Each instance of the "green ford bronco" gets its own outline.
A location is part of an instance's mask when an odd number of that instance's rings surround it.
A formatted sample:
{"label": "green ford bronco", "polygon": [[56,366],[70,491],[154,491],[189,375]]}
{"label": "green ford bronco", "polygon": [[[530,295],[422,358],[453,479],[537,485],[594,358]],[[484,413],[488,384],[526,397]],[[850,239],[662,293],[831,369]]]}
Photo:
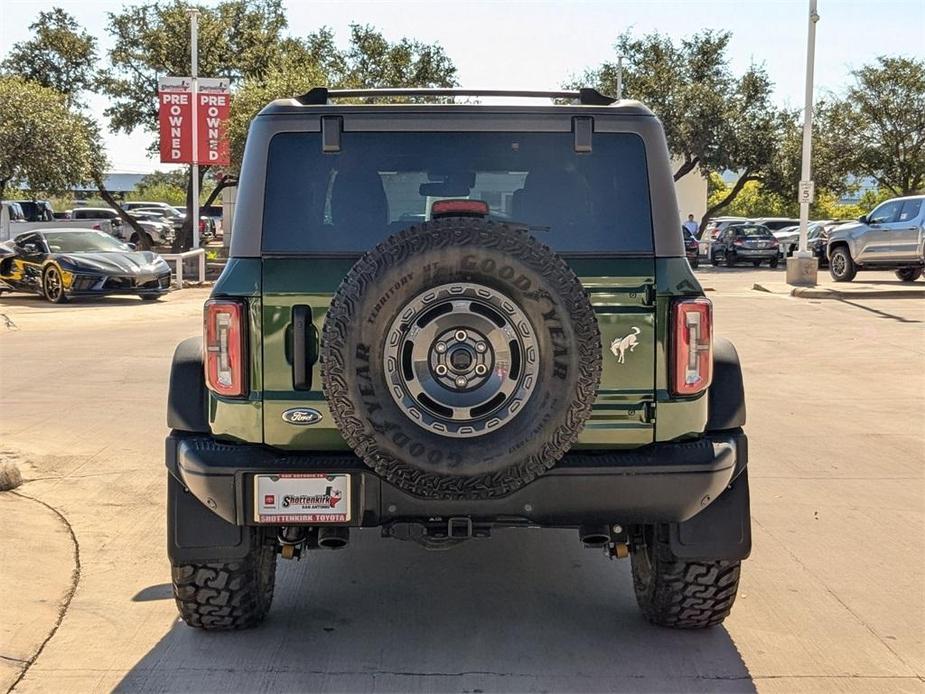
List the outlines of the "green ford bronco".
{"label": "green ford bronco", "polygon": [[[176,604],[186,624],[208,630],[256,626],[270,611],[277,559],[348,546],[351,530],[377,527],[384,536],[438,550],[509,527],[576,528],[579,541],[612,558],[630,556],[637,601],[648,620],[659,625],[694,629],[720,624],[734,603],[741,564],[751,547],[744,398],[740,366],[733,345],[713,336],[711,306],[685,258],[670,161],[661,124],[645,106],[585,89],[573,92],[476,92],[469,90],[316,90],[271,103],[251,123],[240,179],[229,261],[204,309],[204,335],[181,342],[173,359],[168,406],[168,546]],[[529,105],[455,104],[456,96],[517,96]]]}

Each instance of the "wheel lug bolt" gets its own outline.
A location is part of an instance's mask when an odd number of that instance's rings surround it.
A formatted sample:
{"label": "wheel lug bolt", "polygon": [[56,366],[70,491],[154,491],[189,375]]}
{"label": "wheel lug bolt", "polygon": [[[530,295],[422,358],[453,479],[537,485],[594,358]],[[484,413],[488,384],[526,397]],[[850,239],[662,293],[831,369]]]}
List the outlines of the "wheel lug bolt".
{"label": "wheel lug bolt", "polygon": [[465,330],[460,330],[456,331],[455,336],[456,340],[461,342],[466,340],[467,338],[467,334]]}
{"label": "wheel lug bolt", "polygon": [[447,374],[447,368],[446,366],[442,364],[438,364],[435,368],[435,373],[436,371],[437,375],[443,376]]}
{"label": "wheel lug bolt", "polygon": [[476,351],[480,353],[484,353],[487,349],[487,347],[486,343],[482,342],[478,342],[475,346]]}
{"label": "wheel lug bolt", "polygon": [[464,387],[467,385],[467,381],[468,380],[463,377],[458,377],[455,381],[456,386],[460,388]]}
{"label": "wheel lug bolt", "polygon": [[480,376],[484,376],[487,371],[487,367],[483,364],[478,364],[475,368],[475,373]]}
{"label": "wheel lug bolt", "polygon": [[439,353],[445,353],[447,350],[447,345],[443,342],[438,342],[435,346],[435,350]]}

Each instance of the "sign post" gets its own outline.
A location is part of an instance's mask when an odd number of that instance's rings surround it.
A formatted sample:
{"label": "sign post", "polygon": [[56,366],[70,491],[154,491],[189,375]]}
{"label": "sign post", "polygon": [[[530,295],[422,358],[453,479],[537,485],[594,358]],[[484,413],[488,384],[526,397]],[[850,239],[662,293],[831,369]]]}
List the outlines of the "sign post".
{"label": "sign post", "polygon": [[192,201],[191,217],[193,249],[200,245],[199,231],[199,165],[224,166],[230,164],[230,154],[227,139],[227,125],[230,114],[230,81],[226,78],[198,78],[198,10],[190,8],[191,52],[191,77],[160,77],[158,83],[160,145],[160,162],[191,165]]}
{"label": "sign post", "polygon": [[200,243],[199,232],[200,207],[199,203],[198,128],[198,20],[200,13],[198,9],[189,8],[191,27],[191,72],[192,94],[192,175],[192,209],[188,211],[192,218],[192,248],[199,248]]}

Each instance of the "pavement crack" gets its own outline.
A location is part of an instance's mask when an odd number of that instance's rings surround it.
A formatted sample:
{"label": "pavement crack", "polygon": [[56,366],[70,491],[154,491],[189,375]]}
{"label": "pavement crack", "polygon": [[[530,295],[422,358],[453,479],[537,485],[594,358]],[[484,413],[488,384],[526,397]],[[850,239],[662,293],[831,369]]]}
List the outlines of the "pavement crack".
{"label": "pavement crack", "polygon": [[71,583],[59,609],[57,618],[49,633],[39,646],[35,653],[27,661],[20,661],[24,666],[19,675],[8,689],[7,694],[15,689],[41,654],[46,646],[55,635],[61,624],[75,594],[78,586],[81,574],[80,549],[76,535],[68,519],[57,509],[51,505],[39,499],[18,491],[10,491],[11,494],[40,504],[56,515],[66,528],[72,541],[74,553],[74,567],[71,577]]}
{"label": "pavement crack", "polygon": [[7,656],[0,654],[0,660],[3,660],[15,663],[25,664],[29,661],[23,659]]}

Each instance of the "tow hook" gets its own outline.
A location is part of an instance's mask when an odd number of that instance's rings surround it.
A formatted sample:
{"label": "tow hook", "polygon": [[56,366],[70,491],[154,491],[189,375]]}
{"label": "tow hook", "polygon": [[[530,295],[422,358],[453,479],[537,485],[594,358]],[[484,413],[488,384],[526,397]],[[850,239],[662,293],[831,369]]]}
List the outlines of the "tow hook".
{"label": "tow hook", "polygon": [[301,554],[305,543],[307,532],[306,528],[295,526],[288,526],[281,529],[278,535],[277,540],[280,545],[280,555],[285,559],[300,559]]}
{"label": "tow hook", "polygon": [[628,534],[625,528],[618,524],[614,524],[609,527],[610,533],[610,541],[607,552],[610,559],[626,559],[629,555]]}

